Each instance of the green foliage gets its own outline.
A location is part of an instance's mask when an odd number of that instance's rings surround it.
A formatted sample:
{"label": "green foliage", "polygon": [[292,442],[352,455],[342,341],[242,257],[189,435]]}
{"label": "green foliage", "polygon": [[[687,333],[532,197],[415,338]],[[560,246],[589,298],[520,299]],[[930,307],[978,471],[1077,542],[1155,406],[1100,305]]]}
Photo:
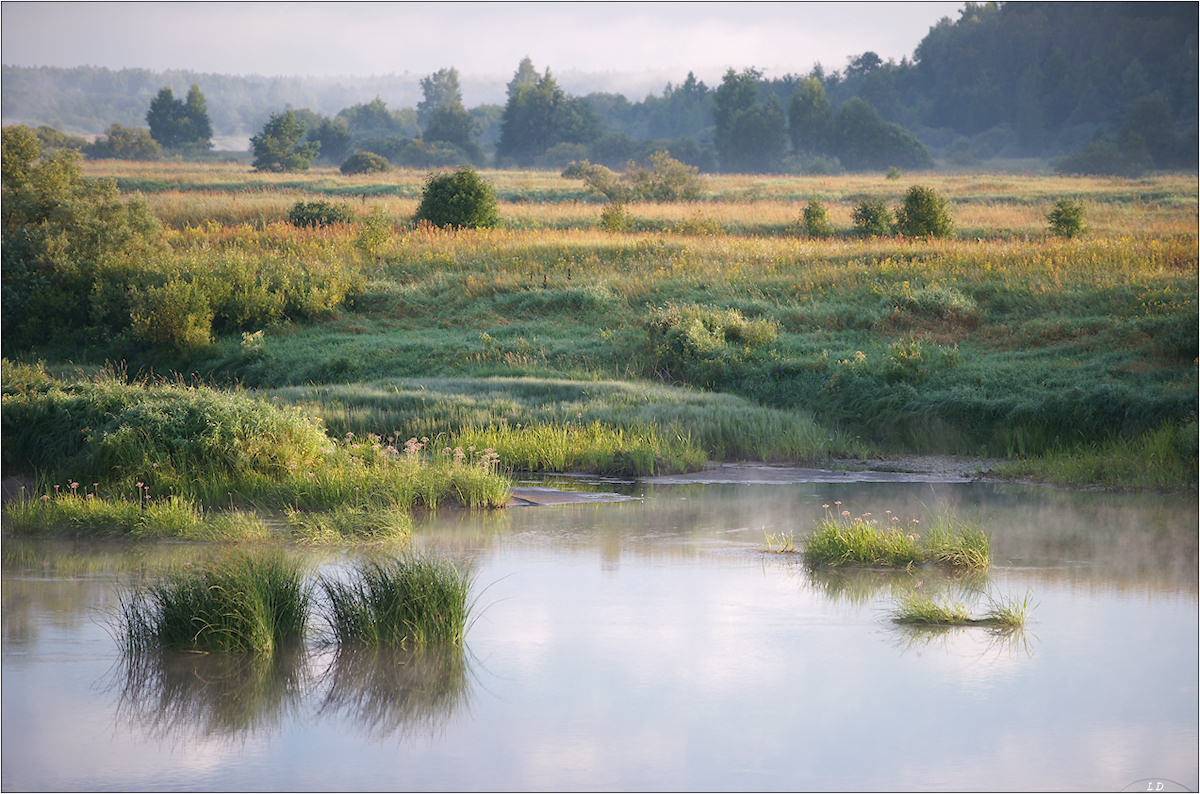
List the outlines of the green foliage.
{"label": "green foliage", "polygon": [[729,172],[767,172],[777,168],[786,149],[787,141],[787,123],[784,109],[774,95],[769,96],[765,103],[758,103],[760,71],[749,67],[738,73],[731,68],[726,73],[714,96],[713,115],[714,129],[714,141],[722,170]]}
{"label": "green foliage", "polygon": [[858,203],[852,212],[853,223],[855,232],[863,237],[874,236],[886,236],[892,234],[893,228],[893,221],[891,212],[882,200],[864,199]]}
{"label": "green foliage", "polygon": [[66,149],[44,158],[37,137],[27,127],[6,127],[3,131],[3,188],[2,200],[3,234],[2,257],[4,334],[8,345],[44,342],[86,326],[94,319],[88,309],[92,293],[109,280],[108,274],[162,253],[159,226],[142,201],[123,203],[112,181],[89,181],[82,176],[78,152]]}
{"label": "green foliage", "polygon": [[1083,221],[1084,211],[1083,202],[1069,199],[1059,199],[1047,215],[1047,219],[1051,233],[1057,236],[1069,238],[1079,236],[1085,232]]}
{"label": "green foliage", "polygon": [[609,232],[622,232],[627,230],[631,223],[631,217],[626,204],[622,202],[615,201],[605,206],[601,213],[599,223],[601,228]]}
{"label": "green foliage", "polygon": [[646,325],[654,350],[655,367],[660,372],[708,387],[718,387],[738,377],[748,363],[759,356],[758,350],[774,342],[778,335],[778,327],[768,319],[747,320],[737,309],[718,309],[686,304],[670,304],[654,309]]}
{"label": "green foliage", "polygon": [[1139,136],[1129,136],[1122,138],[1118,146],[1103,136],[1098,136],[1083,146],[1056,161],[1054,165],[1056,172],[1061,174],[1139,176],[1152,169],[1154,164],[1146,150],[1144,140]]}
{"label": "green foliage", "polygon": [[818,199],[810,199],[802,214],[802,225],[805,232],[809,237],[822,238],[831,236],[834,230],[828,218],[827,212],[823,204]]}
{"label": "green foliage", "polygon": [[402,647],[462,644],[471,607],[468,599],[472,577],[444,559],[427,556],[385,557],[360,562],[351,573],[349,581],[322,576],[320,582],[328,601],[328,621],[333,638],[342,646],[373,645]]}
{"label": "green foliage", "polygon": [[883,121],[875,109],[860,97],[854,97],[839,107],[833,119],[832,152],[848,170],[883,170],[893,166],[916,170],[932,168],[933,160],[927,149],[908,132],[896,124]]}
{"label": "green foliage", "polygon": [[436,226],[456,228],[490,228],[498,223],[497,204],[493,188],[471,168],[464,167],[451,174],[437,174],[429,176],[422,191],[422,197],[415,216],[415,220],[428,222]]}
{"label": "green foliage", "polygon": [[294,112],[290,110],[283,113],[273,113],[260,132],[251,138],[251,147],[254,155],[253,166],[258,171],[286,172],[307,170],[320,149],[320,142],[311,140],[301,143],[306,127]]}
{"label": "green foliage", "polygon": [[207,113],[206,102],[197,85],[193,84],[185,101],[176,100],[170,87],[162,88],[151,103],[146,115],[146,119],[151,137],[166,150],[204,150],[211,148],[212,128]]}
{"label": "green foliage", "polygon": [[463,106],[457,70],[451,68],[439,70],[420,81],[424,97],[417,107],[418,121],[422,127],[424,140],[430,142],[441,141],[451,144],[469,156],[471,160],[477,162],[482,159],[482,153],[473,138],[477,131],[476,122]]}
{"label": "green foliage", "polygon": [[687,165],[673,158],[665,150],[651,154],[648,168],[629,161],[624,175],[619,175],[602,165],[594,165],[586,160],[570,162],[562,171],[562,177],[583,179],[589,188],[602,195],[614,204],[635,201],[668,202],[697,200],[702,196],[703,185],[696,167]]}
{"label": "green foliage", "polygon": [[349,207],[344,204],[336,204],[322,200],[305,201],[294,203],[288,214],[288,222],[294,226],[301,227],[325,227],[341,223],[351,223],[355,217]]}
{"label": "green foliage", "polygon": [[198,282],[174,277],[161,286],[134,287],[130,294],[129,321],[134,337],[154,345],[170,346],[178,350],[207,346],[211,341],[211,331],[214,312],[202,287]]}
{"label": "green foliage", "polygon": [[140,654],[162,649],[231,652],[270,655],[286,644],[301,642],[305,633],[312,593],[299,566],[279,552],[239,553],[209,564],[198,571],[171,574],[162,580],[140,586],[121,603],[121,634],[127,654]]}
{"label": "green foliage", "polygon": [[831,120],[830,104],[822,82],[816,76],[810,76],[800,82],[790,100],[788,117],[790,138],[795,152],[811,154],[828,151]]}
{"label": "green foliage", "polygon": [[378,256],[379,249],[391,239],[393,231],[392,220],[382,208],[374,207],[361,221],[358,234],[355,241],[356,247],[370,258],[375,260]]}
{"label": "green foliage", "polygon": [[370,152],[356,152],[348,158],[340,165],[340,172],[346,175],[352,175],[387,172],[391,168],[390,163],[385,158]]}
{"label": "green foliage", "polygon": [[521,64],[509,87],[496,154],[498,160],[510,158],[522,166],[529,166],[538,157],[557,144],[564,143],[570,144],[587,143],[599,136],[599,123],[587,104],[581,100],[567,97],[547,69],[542,77],[538,77],[527,57]]}
{"label": "green foliage", "polygon": [[907,237],[949,237],[953,232],[953,225],[947,201],[932,188],[924,186],[913,186],[908,189],[903,203],[896,213],[895,230]]}
{"label": "green foliage", "polygon": [[899,180],[902,174],[900,170],[894,166],[890,166],[885,174],[885,178],[889,180]]}
{"label": "green foliage", "polygon": [[163,156],[163,148],[153,139],[148,130],[123,127],[117,123],[108,128],[105,135],[83,149],[86,156],[93,159],[156,160]]}

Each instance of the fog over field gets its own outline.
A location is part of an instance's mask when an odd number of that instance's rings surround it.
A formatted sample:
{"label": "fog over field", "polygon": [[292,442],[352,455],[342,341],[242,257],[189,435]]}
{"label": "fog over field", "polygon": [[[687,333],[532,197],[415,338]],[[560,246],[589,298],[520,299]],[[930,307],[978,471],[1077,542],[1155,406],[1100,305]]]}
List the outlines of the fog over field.
{"label": "fog over field", "polygon": [[808,71],[817,62],[832,70],[844,67],[848,58],[869,49],[887,60],[907,56],[939,18],[956,16],[963,3],[317,3],[29,3],[6,3],[3,8],[3,63],[12,66],[91,66],[238,74],[325,76],[413,74],[413,102],[419,98],[418,77],[451,64],[461,72],[465,104],[504,102],[504,86],[522,56],[552,67],[567,92],[615,91],[635,100],[669,82],[681,82],[689,70],[708,83],[716,83],[727,68],[759,67],[769,76]]}

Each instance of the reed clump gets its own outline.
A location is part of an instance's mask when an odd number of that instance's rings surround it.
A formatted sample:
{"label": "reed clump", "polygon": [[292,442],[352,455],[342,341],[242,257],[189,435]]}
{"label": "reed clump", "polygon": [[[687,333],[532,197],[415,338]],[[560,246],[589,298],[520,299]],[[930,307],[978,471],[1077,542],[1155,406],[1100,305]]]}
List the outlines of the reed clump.
{"label": "reed clump", "polygon": [[138,588],[121,605],[121,635],[125,651],[132,654],[161,649],[232,652],[266,655],[304,638],[312,592],[299,565],[277,551],[239,552],[195,570],[179,571]]}
{"label": "reed clump", "polygon": [[332,636],[339,645],[397,646],[458,645],[462,643],[471,606],[468,599],[471,582],[470,573],[459,570],[452,562],[431,556],[408,555],[383,557],[360,562],[345,581],[328,577],[321,577],[321,587],[327,597],[327,617]]}
{"label": "reed clump", "polygon": [[816,529],[803,543],[804,560],[811,565],[901,568],[929,563],[957,570],[986,570],[990,563],[990,540],[986,533],[947,512],[937,515],[927,530],[921,530],[919,518],[910,519],[907,524],[890,510],[885,511],[882,521],[868,512],[854,517],[849,510],[842,510],[840,501],[831,506],[825,504],[826,515],[819,521]]}
{"label": "reed clump", "polygon": [[988,597],[987,607],[981,616],[975,617],[965,604],[940,601],[930,596],[910,593],[898,601],[894,609],[892,619],[897,624],[926,627],[982,626],[1004,631],[1023,628],[1032,607],[1028,593],[1021,599]]}

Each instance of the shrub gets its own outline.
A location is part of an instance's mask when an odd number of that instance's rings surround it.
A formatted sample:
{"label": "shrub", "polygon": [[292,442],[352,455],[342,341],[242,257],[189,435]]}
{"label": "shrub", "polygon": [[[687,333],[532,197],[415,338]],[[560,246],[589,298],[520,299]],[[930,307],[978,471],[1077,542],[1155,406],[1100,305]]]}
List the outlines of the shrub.
{"label": "shrub", "polygon": [[898,180],[901,176],[901,172],[896,166],[890,166],[885,174],[885,178],[889,180]]}
{"label": "shrub", "polygon": [[493,188],[470,167],[464,167],[452,173],[430,175],[426,182],[415,217],[416,221],[426,221],[440,227],[473,228],[492,228],[498,223],[497,203]]}
{"label": "shrub", "polygon": [[606,231],[613,232],[620,232],[626,230],[630,223],[630,216],[625,202],[614,202],[607,205],[602,212],[600,218],[600,227]]}
{"label": "shrub", "polygon": [[343,175],[351,175],[384,172],[390,170],[391,165],[383,156],[369,152],[356,152],[344,161],[339,168]]}
{"label": "shrub", "polygon": [[292,206],[288,216],[288,222],[294,226],[301,227],[324,227],[339,223],[349,223],[355,218],[352,212],[345,204],[335,204],[321,200],[315,200],[310,202],[298,202]]}
{"label": "shrub", "polygon": [[1078,236],[1086,230],[1083,224],[1083,202],[1067,199],[1059,199],[1047,216],[1050,230],[1055,235],[1068,238]]}
{"label": "shrub", "polygon": [[362,221],[356,241],[356,246],[365,254],[372,259],[377,257],[379,248],[391,239],[392,231],[392,224],[391,220],[381,207],[374,207]]}
{"label": "shrub", "polygon": [[949,237],[953,231],[953,225],[946,200],[931,188],[923,186],[911,186],[906,194],[903,205],[896,213],[896,230],[907,237]]}
{"label": "shrub", "polygon": [[854,228],[857,234],[864,236],[883,236],[891,234],[893,221],[891,213],[882,200],[872,200],[868,199],[859,202],[852,213]]}
{"label": "shrub", "polygon": [[173,279],[161,286],[137,289],[131,294],[130,321],[134,336],[155,345],[168,345],[180,350],[208,345],[211,341],[211,331],[214,312],[200,285],[193,281]]}
{"label": "shrub", "polygon": [[702,186],[697,167],[687,165],[673,158],[664,150],[650,156],[650,167],[644,167],[631,163],[627,166],[625,179],[629,182],[631,194],[636,200],[665,202],[698,200],[701,196]]}
{"label": "shrub", "polygon": [[822,238],[827,237],[833,234],[833,228],[829,221],[827,212],[823,204],[818,199],[811,199],[803,211],[802,222],[805,232],[809,237]]}

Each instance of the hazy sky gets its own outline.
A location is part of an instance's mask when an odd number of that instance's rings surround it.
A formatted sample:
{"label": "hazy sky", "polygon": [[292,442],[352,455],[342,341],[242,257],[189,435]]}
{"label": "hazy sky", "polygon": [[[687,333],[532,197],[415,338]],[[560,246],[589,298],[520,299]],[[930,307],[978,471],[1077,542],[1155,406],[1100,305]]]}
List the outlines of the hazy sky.
{"label": "hazy sky", "polygon": [[934,22],[944,16],[955,18],[962,3],[942,2],[900,3],[448,3],[118,3],[4,2],[2,6],[2,61],[10,65],[141,67],[156,70],[179,68],[206,72],[278,75],[364,75],[394,73],[426,74],[444,66],[455,66],[464,75],[510,77],[521,57],[529,55],[539,69],[549,66],[555,72],[614,72],[679,80],[690,68],[712,85],[727,67],[757,66],[770,75],[807,71],[818,60],[828,69],[843,68],[848,57],[871,49],[886,59],[909,55]]}

